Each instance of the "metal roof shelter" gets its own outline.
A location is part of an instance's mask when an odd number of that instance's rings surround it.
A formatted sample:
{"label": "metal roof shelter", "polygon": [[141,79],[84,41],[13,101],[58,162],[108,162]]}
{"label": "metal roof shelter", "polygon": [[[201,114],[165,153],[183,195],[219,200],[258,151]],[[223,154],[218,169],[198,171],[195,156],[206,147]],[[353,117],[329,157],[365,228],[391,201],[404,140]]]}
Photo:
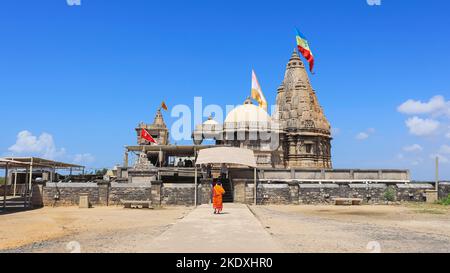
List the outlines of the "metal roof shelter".
{"label": "metal roof shelter", "polygon": [[[257,164],[253,150],[239,148],[229,147],[219,147],[215,148],[212,148],[200,150],[196,162],[195,161],[196,166],[200,165],[213,164],[233,164],[246,166],[250,167],[254,169],[254,204],[257,205]],[[197,166],[195,169],[195,187],[197,190]],[[195,205],[197,205],[197,191],[195,191]]]}
{"label": "metal roof shelter", "polygon": [[[34,157],[10,157],[6,158],[0,158],[0,169],[5,169],[5,185],[3,203],[3,207],[5,211],[6,207],[7,192],[6,188],[8,179],[8,174],[9,170],[15,168],[15,169],[24,168],[29,172],[29,176],[28,187],[24,187],[29,191],[25,194],[30,198],[32,196],[28,193],[31,193],[32,187],[32,178],[33,168],[47,168],[53,170],[54,172],[58,169],[69,169],[72,174],[72,170],[84,170],[84,166],[73,164],[55,161]],[[25,196],[25,205],[26,207],[27,201]],[[14,189],[15,187],[16,180],[14,183]],[[17,179],[17,173],[16,176]]]}
{"label": "metal roof shelter", "polygon": [[9,157],[4,159],[5,160],[9,160],[26,164],[27,165],[31,165],[31,164],[36,167],[50,168],[57,169],[77,169],[81,170],[85,168],[84,166],[73,164],[61,162],[34,157]]}
{"label": "metal roof shelter", "polygon": [[126,149],[129,152],[150,152],[156,153],[163,152],[170,156],[191,156],[195,155],[196,151],[213,147],[217,147],[213,145],[187,145],[183,146],[173,145],[142,145],[140,146],[127,146]]}
{"label": "metal roof shelter", "polygon": [[6,159],[0,158],[0,169],[4,169],[5,171],[5,182],[4,186],[5,188],[3,192],[4,192],[3,201],[3,210],[6,210],[6,206],[7,192],[6,188],[7,184],[8,174],[9,168],[20,167],[25,167],[28,165],[25,163],[8,159]]}

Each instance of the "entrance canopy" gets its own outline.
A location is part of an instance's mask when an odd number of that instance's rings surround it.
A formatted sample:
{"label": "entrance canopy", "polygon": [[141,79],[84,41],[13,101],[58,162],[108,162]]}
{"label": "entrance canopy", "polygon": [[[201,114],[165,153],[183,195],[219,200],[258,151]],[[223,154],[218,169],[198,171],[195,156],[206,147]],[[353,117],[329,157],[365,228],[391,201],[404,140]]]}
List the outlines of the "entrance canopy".
{"label": "entrance canopy", "polygon": [[257,165],[254,153],[252,150],[239,148],[227,147],[219,147],[217,148],[212,148],[200,150],[196,161],[196,165],[207,164],[231,164],[242,165],[254,168],[258,167]]}

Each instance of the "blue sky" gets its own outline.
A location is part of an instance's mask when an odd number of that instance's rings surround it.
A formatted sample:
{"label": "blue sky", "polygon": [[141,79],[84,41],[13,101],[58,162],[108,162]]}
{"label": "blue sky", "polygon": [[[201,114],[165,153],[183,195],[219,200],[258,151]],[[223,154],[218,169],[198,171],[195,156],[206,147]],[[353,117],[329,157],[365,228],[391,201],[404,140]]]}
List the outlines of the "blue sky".
{"label": "blue sky", "polygon": [[[205,104],[241,104],[248,95],[251,82],[251,68],[255,68],[269,104],[275,102],[276,90],[283,78],[285,66],[295,46],[294,27],[298,27],[308,38],[316,58],[316,73],[311,80],[327,116],[337,132],[333,144],[333,159],[335,168],[410,168],[414,179],[434,179],[432,156],[441,156],[443,177],[450,180],[450,127],[450,55],[447,51],[450,47],[450,3],[445,0],[382,0],[381,6],[369,6],[365,0],[330,1],[215,1],[81,0],[81,6],[68,6],[65,0],[31,1],[4,0],[0,8],[0,84],[2,124],[0,139],[0,154],[48,154],[60,160],[81,162],[94,167],[109,167],[122,161],[123,146],[135,143],[135,127],[140,121],[151,122],[161,101],[165,100],[169,106],[180,104],[193,105],[193,96],[202,96]],[[166,112],[165,117],[169,126],[175,120]],[[20,131],[23,140],[16,143]]]}

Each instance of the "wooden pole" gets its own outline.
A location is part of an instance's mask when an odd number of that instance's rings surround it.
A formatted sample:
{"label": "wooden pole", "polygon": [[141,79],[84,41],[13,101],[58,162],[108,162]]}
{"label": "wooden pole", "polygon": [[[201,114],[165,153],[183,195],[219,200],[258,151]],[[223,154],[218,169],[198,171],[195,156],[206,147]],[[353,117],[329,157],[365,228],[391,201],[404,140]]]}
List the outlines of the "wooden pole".
{"label": "wooden pole", "polygon": [[256,207],[257,203],[257,168],[254,168],[254,204]]}
{"label": "wooden pole", "polygon": [[197,166],[195,163],[194,170],[195,168],[195,173],[194,178],[195,176],[194,180],[195,178],[195,193],[194,200],[195,206],[196,208],[198,203],[197,201],[198,197],[197,194],[198,196],[197,180],[197,175],[198,177],[197,170]]}
{"label": "wooden pole", "polygon": [[29,180],[28,175],[29,177],[29,168],[28,166],[25,170],[25,183],[23,188],[24,190],[23,194],[24,196],[24,208],[28,207],[27,206],[27,198],[28,186],[27,184]]}
{"label": "wooden pole", "polygon": [[4,189],[4,193],[3,208],[5,212],[6,210],[6,206],[7,190],[8,173],[8,162],[6,162],[5,168],[5,172]]}
{"label": "wooden pole", "polygon": [[32,182],[33,168],[33,158],[31,158],[30,166],[30,170],[29,185],[28,184],[29,188],[28,188],[31,193],[32,186]]}
{"label": "wooden pole", "polygon": [[439,157],[436,157],[436,184],[435,182],[436,186],[436,191],[439,191]]}
{"label": "wooden pole", "polygon": [[17,168],[15,172],[14,185],[13,190],[14,192],[13,191],[13,196],[16,197],[17,182]]}

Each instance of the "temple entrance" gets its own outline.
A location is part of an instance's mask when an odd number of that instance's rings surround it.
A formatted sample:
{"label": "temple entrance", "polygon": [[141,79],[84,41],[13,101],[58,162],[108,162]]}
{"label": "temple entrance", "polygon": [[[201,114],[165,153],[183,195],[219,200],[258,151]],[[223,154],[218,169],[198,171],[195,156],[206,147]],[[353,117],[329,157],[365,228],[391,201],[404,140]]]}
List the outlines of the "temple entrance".
{"label": "temple entrance", "polygon": [[225,193],[223,196],[223,202],[226,203],[233,203],[234,201],[234,193],[233,189],[232,184],[229,178],[227,179],[225,179],[221,180],[222,184],[223,189],[224,187]]}
{"label": "temple entrance", "polygon": [[[257,165],[255,156],[253,150],[230,147],[219,147],[217,148],[212,148],[200,150],[195,162],[195,188],[197,188],[197,181],[198,173],[197,166],[211,166],[215,164],[223,166],[236,166],[237,165],[251,167],[254,171],[254,203],[256,206],[257,196]],[[221,181],[225,192],[223,198],[223,202],[229,203],[234,201],[234,195],[233,180],[228,171],[228,167],[226,173],[228,174],[226,179],[222,177]],[[197,206],[198,195],[197,191],[195,191],[195,203]],[[221,174],[225,173],[221,167]]]}

